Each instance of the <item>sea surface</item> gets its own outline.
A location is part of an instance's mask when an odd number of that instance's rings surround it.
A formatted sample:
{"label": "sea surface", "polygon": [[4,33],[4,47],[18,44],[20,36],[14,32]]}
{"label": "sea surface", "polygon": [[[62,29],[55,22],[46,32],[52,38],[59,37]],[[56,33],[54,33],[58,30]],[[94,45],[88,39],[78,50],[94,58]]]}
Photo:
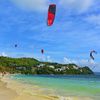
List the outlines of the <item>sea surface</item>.
{"label": "sea surface", "polygon": [[85,97],[89,97],[93,99],[94,100],[100,100],[100,74],[95,74],[97,75],[13,75],[11,78],[18,81],[23,83],[24,84],[32,85],[36,85],[44,89],[45,89],[46,92],[45,93],[49,94],[50,90],[51,92],[52,90],[55,95],[66,96],[72,96]]}

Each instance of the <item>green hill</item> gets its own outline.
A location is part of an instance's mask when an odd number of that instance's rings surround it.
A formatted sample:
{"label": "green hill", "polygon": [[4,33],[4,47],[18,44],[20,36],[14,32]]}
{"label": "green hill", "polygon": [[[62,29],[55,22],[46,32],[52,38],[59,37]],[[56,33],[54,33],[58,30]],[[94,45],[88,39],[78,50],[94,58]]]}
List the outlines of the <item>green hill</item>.
{"label": "green hill", "polygon": [[90,67],[80,67],[75,64],[63,64],[55,63],[45,62],[41,62],[33,58],[16,58],[6,57],[0,56],[0,72],[4,72],[15,73],[30,74],[93,74],[93,72],[88,68]]}

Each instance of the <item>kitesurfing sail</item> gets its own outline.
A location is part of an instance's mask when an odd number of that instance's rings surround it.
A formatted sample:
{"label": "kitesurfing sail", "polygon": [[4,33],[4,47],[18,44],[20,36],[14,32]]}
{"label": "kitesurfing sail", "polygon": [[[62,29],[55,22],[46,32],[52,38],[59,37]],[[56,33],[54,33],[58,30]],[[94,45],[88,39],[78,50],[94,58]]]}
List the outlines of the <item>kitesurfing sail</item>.
{"label": "kitesurfing sail", "polygon": [[42,49],[41,48],[41,53],[44,54],[44,50]]}
{"label": "kitesurfing sail", "polygon": [[49,5],[48,13],[47,24],[49,26],[51,26],[53,23],[55,18],[56,10],[56,5],[54,4],[50,4],[52,5]]}
{"label": "kitesurfing sail", "polygon": [[90,61],[89,59],[90,64],[92,67],[93,70],[95,67],[95,61],[94,63],[95,56],[94,58],[93,54],[97,54],[98,53],[94,50],[90,51]]}
{"label": "kitesurfing sail", "polygon": [[93,53],[97,54],[98,53],[94,50],[93,49],[90,53],[90,57],[93,61],[95,59],[93,55]]}
{"label": "kitesurfing sail", "polygon": [[15,49],[17,46],[17,44],[15,44]]}

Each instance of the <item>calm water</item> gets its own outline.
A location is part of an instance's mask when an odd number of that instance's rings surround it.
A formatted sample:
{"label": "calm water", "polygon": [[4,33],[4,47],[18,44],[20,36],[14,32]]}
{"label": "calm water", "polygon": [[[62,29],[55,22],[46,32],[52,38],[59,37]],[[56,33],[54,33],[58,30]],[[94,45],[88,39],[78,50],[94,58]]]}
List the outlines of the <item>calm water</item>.
{"label": "calm water", "polygon": [[17,80],[25,84],[33,85],[37,85],[41,87],[41,88],[53,90],[55,94],[63,96],[79,96],[90,97],[94,99],[95,100],[100,100],[100,75],[76,75],[62,76],[56,75],[58,76],[43,75],[39,76],[39,75],[32,76],[34,75],[15,75],[13,76],[12,77],[12,78]]}

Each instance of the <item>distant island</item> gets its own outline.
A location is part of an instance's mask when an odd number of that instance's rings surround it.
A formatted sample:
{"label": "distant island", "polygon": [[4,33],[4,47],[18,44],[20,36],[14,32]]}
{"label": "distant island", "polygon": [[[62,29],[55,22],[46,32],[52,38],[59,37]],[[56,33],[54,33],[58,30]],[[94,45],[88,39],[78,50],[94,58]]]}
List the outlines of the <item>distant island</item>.
{"label": "distant island", "polygon": [[40,74],[44,74],[57,75],[61,74],[61,75],[80,74],[94,74],[92,70],[87,66],[81,67],[75,64],[62,64],[50,62],[42,62],[37,60],[33,58],[16,58],[6,57],[0,56],[0,72],[7,72],[13,74],[18,74],[16,73],[23,74],[33,74],[35,75]]}

